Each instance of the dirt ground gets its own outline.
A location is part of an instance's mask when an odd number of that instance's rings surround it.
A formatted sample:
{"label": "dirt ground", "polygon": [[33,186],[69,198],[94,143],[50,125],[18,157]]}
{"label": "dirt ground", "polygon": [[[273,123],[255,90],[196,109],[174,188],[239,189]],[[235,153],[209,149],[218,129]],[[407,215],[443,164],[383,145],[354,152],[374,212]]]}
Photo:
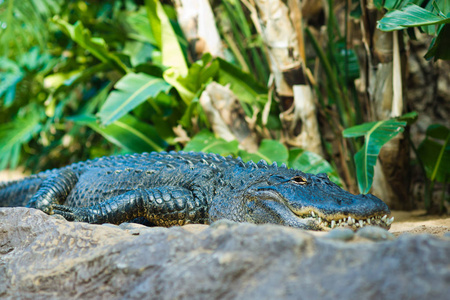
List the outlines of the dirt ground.
{"label": "dirt ground", "polygon": [[[397,236],[401,234],[409,233],[414,234],[419,234],[426,233],[439,236],[443,236],[445,233],[450,232],[450,215],[437,216],[435,215],[426,215],[424,210],[418,210],[414,211],[392,211],[392,216],[394,216],[395,220],[391,227],[390,232]],[[0,171],[0,181],[4,181],[18,179],[24,176],[21,170],[15,171]]]}
{"label": "dirt ground", "polygon": [[448,215],[439,216],[433,215],[426,215],[424,210],[417,210],[409,212],[405,211],[392,211],[392,216],[394,216],[395,220],[391,227],[390,231],[395,235],[398,235],[406,233],[419,234],[423,233],[427,233],[439,236],[443,236],[445,233],[450,232],[450,216]]}

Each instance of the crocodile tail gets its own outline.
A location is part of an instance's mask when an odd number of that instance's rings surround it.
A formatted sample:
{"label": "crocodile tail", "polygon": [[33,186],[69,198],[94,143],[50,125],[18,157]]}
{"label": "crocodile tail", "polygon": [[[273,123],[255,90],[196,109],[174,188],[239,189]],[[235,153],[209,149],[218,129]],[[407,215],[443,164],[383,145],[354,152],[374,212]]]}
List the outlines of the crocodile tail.
{"label": "crocodile tail", "polygon": [[36,175],[32,175],[32,176],[22,179],[11,181],[4,182],[0,182],[0,207],[25,206],[32,196],[36,193],[40,186],[44,178]]}

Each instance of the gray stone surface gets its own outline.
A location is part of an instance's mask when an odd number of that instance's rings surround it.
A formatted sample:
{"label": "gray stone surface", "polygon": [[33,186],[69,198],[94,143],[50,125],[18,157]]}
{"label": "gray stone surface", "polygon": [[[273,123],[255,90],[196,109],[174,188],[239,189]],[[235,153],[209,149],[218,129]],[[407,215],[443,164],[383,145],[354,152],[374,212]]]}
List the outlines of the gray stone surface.
{"label": "gray stone surface", "polygon": [[348,228],[335,228],[327,233],[324,237],[330,239],[332,239],[346,241],[353,239],[354,235],[355,235],[353,230]]}
{"label": "gray stone surface", "polygon": [[198,232],[192,232],[180,227],[166,228],[146,228],[129,224],[118,227],[72,223],[48,216],[39,211],[23,208],[0,208],[0,299],[74,299],[236,299],[447,299],[450,292],[450,239],[433,237],[429,235],[404,235],[393,240],[376,242],[366,241],[347,242],[315,236],[301,230],[271,225],[260,226],[245,224],[219,223]]}
{"label": "gray stone surface", "polygon": [[388,231],[386,229],[374,226],[365,226],[357,231],[356,235],[362,237],[375,241],[390,240],[396,239],[394,235]]}

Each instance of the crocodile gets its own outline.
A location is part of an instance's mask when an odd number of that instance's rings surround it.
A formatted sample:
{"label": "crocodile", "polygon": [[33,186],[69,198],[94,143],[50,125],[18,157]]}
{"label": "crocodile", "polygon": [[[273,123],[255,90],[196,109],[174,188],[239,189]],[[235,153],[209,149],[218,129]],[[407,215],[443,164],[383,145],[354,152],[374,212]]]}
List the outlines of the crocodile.
{"label": "crocodile", "polygon": [[172,226],[192,223],[208,224],[221,219],[259,224],[270,223],[312,230],[329,230],[336,227],[349,227],[355,229],[368,225],[374,225],[389,229],[392,222],[388,205],[372,194],[354,195],[344,190],[330,180],[325,173],[314,175],[274,163],[270,165],[263,160],[257,163],[250,161],[245,163],[241,158],[226,157],[211,153],[171,151],[125,155],[107,156],[73,164],[61,168],[44,171],[19,180],[0,183],[0,206],[23,206],[39,209],[49,214],[59,214],[69,221],[78,221],[96,224],[108,223],[139,222],[152,226]]}

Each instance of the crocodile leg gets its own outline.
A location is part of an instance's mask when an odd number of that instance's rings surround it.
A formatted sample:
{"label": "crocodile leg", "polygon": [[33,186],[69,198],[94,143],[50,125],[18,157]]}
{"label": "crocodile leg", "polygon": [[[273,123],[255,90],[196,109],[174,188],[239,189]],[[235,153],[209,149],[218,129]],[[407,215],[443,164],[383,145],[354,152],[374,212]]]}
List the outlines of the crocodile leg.
{"label": "crocodile leg", "polygon": [[54,205],[54,213],[59,214],[70,221],[79,221],[98,224],[105,223],[119,224],[125,222],[133,220],[139,217],[144,217],[153,224],[160,226],[166,226],[183,225],[187,223],[207,223],[208,219],[207,214],[207,205],[205,199],[199,199],[196,193],[185,188],[168,186],[149,189],[145,189],[133,190],[88,207],[70,207],[62,205]]}
{"label": "crocodile leg", "polygon": [[8,207],[21,206],[25,206],[33,196],[39,189],[41,184],[46,178],[41,178],[35,175],[30,176],[30,177],[18,180],[6,182],[0,182],[0,207],[4,206]]}
{"label": "crocodile leg", "polygon": [[42,183],[37,191],[27,204],[26,207],[36,208],[41,210],[47,213],[51,213],[52,207],[53,205],[63,203],[70,192],[76,184],[78,180],[78,177],[76,173],[69,169],[67,169],[53,174],[45,179]]}

